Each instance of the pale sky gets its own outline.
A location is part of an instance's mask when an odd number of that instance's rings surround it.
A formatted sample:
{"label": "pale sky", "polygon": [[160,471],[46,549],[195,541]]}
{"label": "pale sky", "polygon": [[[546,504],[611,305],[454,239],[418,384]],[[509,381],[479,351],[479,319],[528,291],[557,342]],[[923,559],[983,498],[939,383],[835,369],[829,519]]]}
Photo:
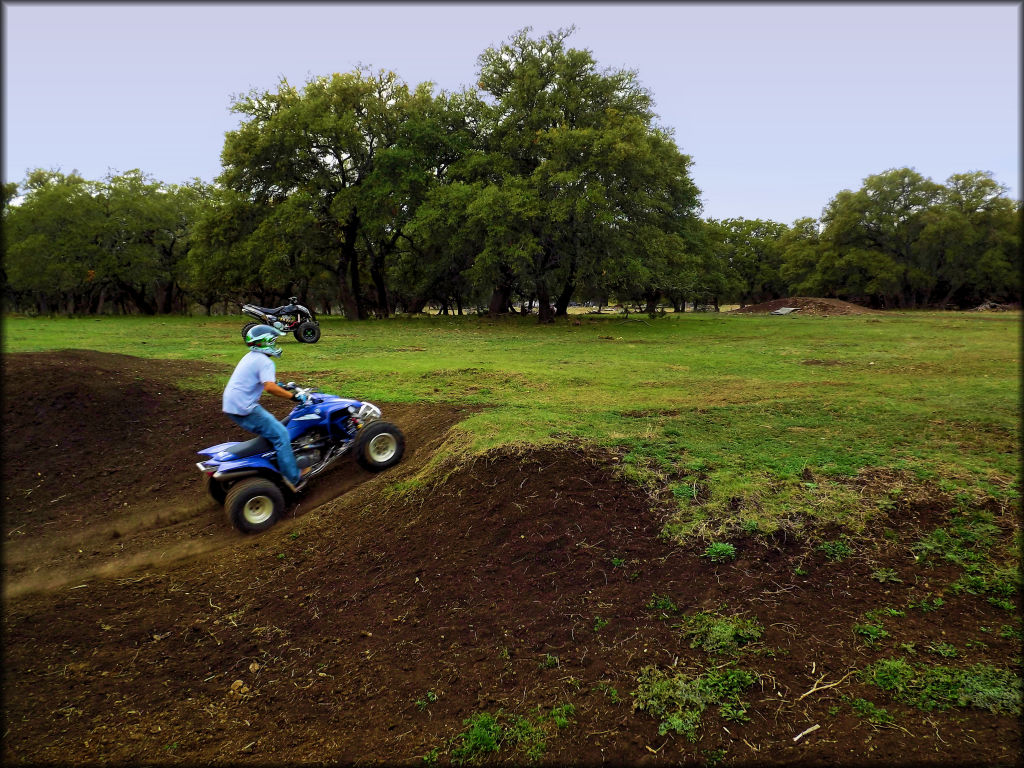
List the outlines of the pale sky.
{"label": "pale sky", "polygon": [[478,55],[529,25],[535,37],[574,24],[568,46],[591,50],[600,68],[632,68],[653,96],[660,124],[673,130],[678,147],[693,158],[692,172],[708,218],[765,218],[788,224],[801,217],[817,218],[840,189],[859,189],[866,176],[904,165],[941,184],[953,173],[989,170],[1014,198],[1020,198],[1020,3],[628,3],[606,2],[540,3],[461,2],[457,3],[60,3],[4,1],[3,6],[4,181],[22,181],[30,168],[52,168],[94,179],[137,168],[168,184],[217,177],[225,133],[239,124],[229,109],[234,94],[275,89],[282,75],[299,87],[311,77],[351,71],[361,65],[392,70],[411,86],[430,80],[438,89],[457,90],[476,82]]}

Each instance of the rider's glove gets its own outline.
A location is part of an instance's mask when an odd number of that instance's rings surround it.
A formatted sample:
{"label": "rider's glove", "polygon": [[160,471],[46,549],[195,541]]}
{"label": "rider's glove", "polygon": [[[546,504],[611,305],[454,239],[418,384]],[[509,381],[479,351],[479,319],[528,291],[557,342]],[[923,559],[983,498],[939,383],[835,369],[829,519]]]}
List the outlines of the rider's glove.
{"label": "rider's glove", "polygon": [[293,401],[297,401],[301,404],[305,404],[308,400],[308,395],[304,393],[294,393],[291,398]]}

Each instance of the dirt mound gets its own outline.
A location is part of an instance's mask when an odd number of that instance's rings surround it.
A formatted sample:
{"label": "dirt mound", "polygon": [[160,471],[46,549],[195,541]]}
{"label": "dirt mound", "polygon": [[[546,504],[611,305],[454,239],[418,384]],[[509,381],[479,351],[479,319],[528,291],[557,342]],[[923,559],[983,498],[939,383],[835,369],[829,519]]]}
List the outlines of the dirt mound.
{"label": "dirt mound", "polygon": [[1007,303],[1003,304],[991,301],[987,301],[969,311],[984,312],[1012,312],[1020,311],[1021,307],[1020,303]]}
{"label": "dirt mound", "polygon": [[870,314],[877,314],[876,311],[854,304],[836,299],[799,297],[791,297],[733,309],[729,313],[760,314],[769,314],[783,308],[795,308],[799,310],[798,315],[827,316]]}
{"label": "dirt mound", "polygon": [[[927,504],[894,510],[893,533],[867,555],[836,563],[802,544],[738,541],[736,561],[718,564],[664,541],[651,499],[621,479],[615,455],[574,446],[495,452],[445,472],[445,480],[429,487],[414,476],[463,413],[451,408],[385,408],[408,437],[407,459],[394,470],[368,477],[353,462],[331,471],[289,517],[262,536],[244,537],[202,495],[190,450],[230,433],[209,397],[173,387],[179,364],[84,354],[12,356],[5,361],[5,376],[55,383],[71,403],[5,401],[4,490],[12,513],[5,521],[5,763],[421,763],[425,754],[450,762],[468,717],[484,712],[531,719],[546,763],[677,764],[682,761],[888,765],[924,761],[1012,763],[1021,730],[1016,719],[974,710],[932,714],[885,702],[899,727],[869,725],[846,702],[880,696],[851,673],[886,653],[856,642],[850,628],[869,608],[921,599],[958,575],[952,566],[937,566],[921,581],[906,555],[915,523],[939,524],[946,513]],[[643,666],[694,673],[732,663],[696,647],[678,629],[681,616],[717,609],[759,621],[765,634],[738,663],[758,677],[746,696],[749,721],[726,720],[716,708],[705,711],[696,742],[659,733],[658,721],[630,705]],[[975,625],[1000,626],[1000,609],[964,595],[946,599],[957,621],[939,624],[923,613],[905,619],[918,644],[949,642],[961,648]],[[1014,640],[991,634],[984,653],[999,659],[1015,653]],[[526,763],[522,747],[508,741],[493,760]],[[63,472],[53,472],[40,442],[51,443]],[[871,572],[886,567],[896,580],[874,581]],[[801,741],[792,738],[817,723],[821,728]],[[556,728],[554,707],[569,719]],[[403,479],[404,495],[388,489]]]}

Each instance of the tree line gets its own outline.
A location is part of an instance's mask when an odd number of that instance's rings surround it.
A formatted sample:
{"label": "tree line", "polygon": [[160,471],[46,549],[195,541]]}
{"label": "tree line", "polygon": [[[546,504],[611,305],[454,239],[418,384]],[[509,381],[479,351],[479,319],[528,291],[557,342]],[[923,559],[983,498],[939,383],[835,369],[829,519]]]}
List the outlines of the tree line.
{"label": "tree line", "polygon": [[274,90],[248,92],[232,100],[241,125],[225,136],[221,174],[214,184],[166,185],[136,169],[95,181],[51,170],[33,170],[21,184],[4,184],[4,300],[9,310],[48,313],[170,313],[248,302],[272,307],[292,294],[321,312],[339,312],[351,320],[426,309],[502,313],[533,305],[542,323],[565,313],[571,302],[624,303],[652,313],[660,306],[747,304],[793,295],[836,297],[880,307],[970,307],[985,301],[1020,301],[1020,206],[988,172],[957,173],[940,185],[905,167],[866,177],[859,191],[841,190],[817,219],[803,218],[789,226],[768,220],[703,218],[699,192],[690,175],[691,157],[679,151],[671,132],[657,124],[652,98],[630,70],[600,69],[590,52],[567,47],[572,28],[533,38],[528,28],[480,54],[476,87],[434,94],[432,84],[406,85],[393,72],[363,70],[310,79],[299,89],[282,79]]}

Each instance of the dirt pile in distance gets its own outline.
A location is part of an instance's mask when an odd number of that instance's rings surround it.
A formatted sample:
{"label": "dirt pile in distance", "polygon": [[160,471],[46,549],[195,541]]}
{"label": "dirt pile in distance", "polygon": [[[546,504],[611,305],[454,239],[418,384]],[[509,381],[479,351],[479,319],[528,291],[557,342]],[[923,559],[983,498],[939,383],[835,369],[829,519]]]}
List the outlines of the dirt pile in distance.
{"label": "dirt pile in distance", "polygon": [[731,310],[729,314],[769,314],[783,308],[795,308],[799,310],[796,314],[802,315],[825,316],[855,315],[864,314],[877,314],[876,311],[851,303],[836,299],[799,297],[790,297],[747,306]]}

